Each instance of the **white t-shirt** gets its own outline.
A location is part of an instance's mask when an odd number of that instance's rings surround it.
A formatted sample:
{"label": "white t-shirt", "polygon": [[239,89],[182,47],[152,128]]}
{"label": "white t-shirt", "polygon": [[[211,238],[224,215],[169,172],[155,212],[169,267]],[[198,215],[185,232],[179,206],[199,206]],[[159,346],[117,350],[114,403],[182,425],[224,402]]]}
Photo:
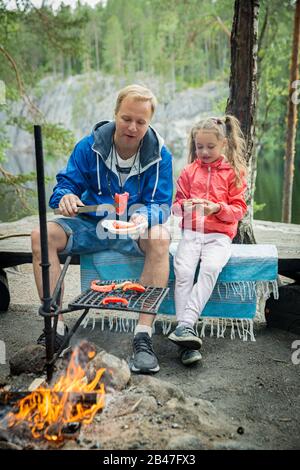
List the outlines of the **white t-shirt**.
{"label": "white t-shirt", "polygon": [[139,157],[139,152],[131,157],[125,160],[121,158],[117,152],[115,150],[116,159],[118,160],[114,163],[116,163],[116,167],[121,183],[123,186],[127,178],[130,173],[132,167],[136,160],[137,162]]}

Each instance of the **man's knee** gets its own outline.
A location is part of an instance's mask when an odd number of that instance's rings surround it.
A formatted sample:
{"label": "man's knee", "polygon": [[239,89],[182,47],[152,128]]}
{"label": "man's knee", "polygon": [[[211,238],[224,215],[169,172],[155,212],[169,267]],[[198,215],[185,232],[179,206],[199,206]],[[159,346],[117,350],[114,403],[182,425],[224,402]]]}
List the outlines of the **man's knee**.
{"label": "man's knee", "polygon": [[39,227],[36,227],[32,230],[31,235],[31,240],[32,250],[33,254],[40,252],[40,231]]}
{"label": "man's knee", "polygon": [[169,253],[170,235],[167,229],[161,225],[157,225],[152,227],[148,230],[148,235],[146,239],[140,240],[141,249],[145,252],[153,252],[159,256],[163,256]]}
{"label": "man's knee", "polygon": [[[67,236],[62,227],[61,228],[58,224],[51,223],[47,224],[48,247],[50,250],[53,249],[58,251],[62,251],[65,247],[67,242]],[[31,236],[32,250],[33,254],[37,254],[41,252],[40,232],[40,227],[36,227],[31,231]]]}

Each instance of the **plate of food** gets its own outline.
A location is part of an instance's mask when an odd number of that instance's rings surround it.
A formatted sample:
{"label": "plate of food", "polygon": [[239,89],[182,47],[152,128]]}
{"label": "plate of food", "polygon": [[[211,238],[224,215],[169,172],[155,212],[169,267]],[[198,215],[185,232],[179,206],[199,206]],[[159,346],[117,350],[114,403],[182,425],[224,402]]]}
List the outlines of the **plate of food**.
{"label": "plate of food", "polygon": [[106,219],[101,222],[101,223],[103,227],[112,233],[121,235],[121,234],[133,236],[138,235],[144,231],[147,227],[147,225],[148,225],[146,221],[142,223],[136,224],[132,222],[123,221],[119,220],[110,220]]}

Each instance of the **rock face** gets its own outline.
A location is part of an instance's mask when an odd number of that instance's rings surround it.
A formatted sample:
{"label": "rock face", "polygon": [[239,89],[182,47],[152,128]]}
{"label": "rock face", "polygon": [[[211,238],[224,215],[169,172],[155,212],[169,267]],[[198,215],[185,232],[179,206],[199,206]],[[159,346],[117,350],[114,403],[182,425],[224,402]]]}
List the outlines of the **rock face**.
{"label": "rock face", "polygon": [[[44,114],[47,121],[54,123],[61,123],[64,127],[73,131],[77,140],[90,133],[94,124],[99,121],[113,118],[115,102],[118,90],[129,83],[122,79],[117,80],[112,77],[93,72],[89,74],[72,76],[63,81],[59,81],[53,77],[44,78],[37,86],[37,91],[32,93],[39,96],[34,100]],[[159,131],[174,154],[176,169],[181,168],[186,161],[186,147],[187,135],[194,122],[202,117],[218,114],[215,110],[228,93],[227,85],[223,82],[210,82],[199,88],[175,92],[170,84],[161,84],[157,78],[147,76],[137,75],[134,81],[150,87],[158,98],[159,104],[152,122],[153,126]],[[7,130],[8,137],[12,145],[7,156],[6,168],[15,173],[35,171],[34,150],[33,137],[29,133],[10,126]],[[47,163],[47,174],[54,175],[65,163],[68,155],[62,155],[61,161]],[[21,116],[27,116],[27,111],[22,103],[16,103],[14,107],[14,113]],[[0,114],[0,119],[4,116]]]}

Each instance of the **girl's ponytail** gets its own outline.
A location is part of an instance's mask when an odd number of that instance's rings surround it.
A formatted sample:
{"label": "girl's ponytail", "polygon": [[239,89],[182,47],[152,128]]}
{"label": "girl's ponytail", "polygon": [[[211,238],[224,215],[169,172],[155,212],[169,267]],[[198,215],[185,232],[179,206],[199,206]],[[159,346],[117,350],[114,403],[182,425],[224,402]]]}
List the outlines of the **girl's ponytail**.
{"label": "girl's ponytail", "polygon": [[226,157],[233,168],[235,172],[237,185],[241,187],[242,181],[242,177],[247,175],[247,168],[245,158],[246,148],[246,144],[244,136],[239,123],[238,119],[231,115],[226,115],[223,119],[226,127],[227,147]]}

